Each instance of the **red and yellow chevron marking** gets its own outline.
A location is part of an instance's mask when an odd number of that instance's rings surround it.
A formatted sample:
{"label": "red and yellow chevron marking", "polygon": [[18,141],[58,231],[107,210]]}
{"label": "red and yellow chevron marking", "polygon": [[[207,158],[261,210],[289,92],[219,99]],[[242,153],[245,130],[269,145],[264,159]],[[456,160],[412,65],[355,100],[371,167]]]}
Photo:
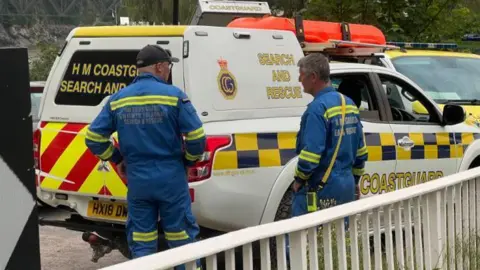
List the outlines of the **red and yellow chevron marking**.
{"label": "red and yellow chevron marking", "polygon": [[103,164],[97,157],[92,154],[85,144],[85,134],[88,124],[47,122],[41,124],[40,161],[40,168],[41,172],[49,175],[40,177],[40,188],[55,191],[64,191],[75,192],[84,195],[104,195],[122,198],[126,197],[127,188],[125,183],[118,175],[113,164],[107,164],[109,172],[97,169]]}

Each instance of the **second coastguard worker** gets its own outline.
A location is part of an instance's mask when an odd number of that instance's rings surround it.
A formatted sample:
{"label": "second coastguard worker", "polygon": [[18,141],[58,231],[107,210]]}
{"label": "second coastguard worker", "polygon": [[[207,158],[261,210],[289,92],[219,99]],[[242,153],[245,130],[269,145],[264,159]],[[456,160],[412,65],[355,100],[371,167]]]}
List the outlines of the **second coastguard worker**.
{"label": "second coastguard worker", "polygon": [[[199,160],[203,153],[206,139],[202,124],[194,107],[184,92],[172,85],[167,84],[171,68],[180,59],[172,57],[170,53],[159,46],[147,45],[137,55],[137,67],[139,74],[130,85],[112,95],[100,113],[87,129],[86,142],[89,149],[102,160],[115,162],[122,177],[125,172],[128,183],[127,204],[128,202],[127,237],[132,257],[137,258],[157,252],[157,222],[160,214],[162,228],[170,248],[181,246],[195,241],[199,228],[192,213],[185,165]],[[109,138],[114,131],[118,133],[120,150],[113,146]],[[185,134],[185,143],[181,136]]]}
{"label": "second coastguard worker", "polygon": [[330,81],[330,69],[328,59],[321,54],[309,54],[298,62],[300,75],[299,79],[303,86],[305,92],[313,96],[313,101],[309,104],[301,119],[300,129],[297,135],[296,148],[297,155],[299,155],[298,164],[295,171],[295,180],[292,186],[294,193],[292,208],[292,216],[299,216],[319,209],[323,209],[355,200],[355,192],[358,188],[359,179],[364,172],[364,168],[368,155],[358,109],[352,99],[341,94],[332,87]]}

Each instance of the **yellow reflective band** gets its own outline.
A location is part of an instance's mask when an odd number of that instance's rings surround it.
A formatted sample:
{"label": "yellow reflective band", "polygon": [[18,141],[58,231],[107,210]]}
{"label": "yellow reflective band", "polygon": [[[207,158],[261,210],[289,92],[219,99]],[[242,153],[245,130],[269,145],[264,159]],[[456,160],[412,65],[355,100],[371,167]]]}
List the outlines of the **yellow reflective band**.
{"label": "yellow reflective band", "polygon": [[140,96],[123,98],[116,101],[112,101],[110,104],[112,111],[126,106],[152,105],[160,105],[177,106],[178,101],[177,97],[157,95],[153,95],[149,96]]}
{"label": "yellow reflective band", "polygon": [[[330,108],[325,112],[324,117],[327,119],[331,118],[335,116],[343,114],[342,113],[342,107],[340,106],[336,106],[331,108]],[[353,105],[346,105],[346,110],[345,112],[346,114],[351,113],[358,114],[359,112],[357,107]]]}
{"label": "yellow reflective band", "polygon": [[367,147],[365,146],[357,150],[357,154],[356,155],[357,157],[362,156],[366,154],[367,154]]}
{"label": "yellow reflective band", "polygon": [[195,140],[201,138],[205,136],[205,133],[203,127],[201,127],[191,132],[187,133],[186,138],[186,140]]}
{"label": "yellow reflective band", "polygon": [[320,161],[321,156],[311,152],[309,152],[305,150],[301,150],[299,157],[299,159],[302,159],[308,161],[312,163],[318,164]]}
{"label": "yellow reflective band", "polygon": [[296,176],[303,180],[308,180],[310,176],[310,174],[308,175],[304,173],[299,170],[298,171],[298,167],[296,167],[295,172],[295,176]]}
{"label": "yellow reflective band", "polygon": [[103,136],[88,129],[87,128],[86,137],[87,139],[96,142],[100,142],[100,143],[104,142],[108,142],[110,141],[109,138],[103,137]]}
{"label": "yellow reflective band", "polygon": [[109,146],[102,154],[98,155],[99,158],[103,160],[107,160],[113,155],[114,149],[113,145],[111,143]]}
{"label": "yellow reflective band", "polygon": [[195,161],[201,158],[202,156],[202,154],[198,155],[191,155],[190,153],[186,152],[185,151],[185,156],[187,160],[191,161]]}
{"label": "yellow reflective band", "polygon": [[354,175],[356,176],[360,176],[364,174],[365,170],[364,168],[360,169],[356,168],[352,168],[354,169],[352,170]]}
{"label": "yellow reflective band", "polygon": [[151,232],[145,233],[137,232],[133,232],[133,241],[140,242],[148,242],[156,240],[158,238],[158,234],[157,231],[153,231]]}
{"label": "yellow reflective band", "polygon": [[176,241],[189,239],[189,237],[185,230],[180,232],[165,232],[165,236],[166,240]]}

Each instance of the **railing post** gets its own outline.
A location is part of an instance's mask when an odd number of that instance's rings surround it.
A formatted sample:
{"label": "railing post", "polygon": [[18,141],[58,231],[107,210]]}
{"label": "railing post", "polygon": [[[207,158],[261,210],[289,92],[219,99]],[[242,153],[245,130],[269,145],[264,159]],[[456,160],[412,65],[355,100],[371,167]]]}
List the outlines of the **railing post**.
{"label": "railing post", "polygon": [[306,270],[307,268],[307,254],[306,250],[307,242],[307,235],[305,229],[300,231],[293,232],[289,235],[290,249],[290,261],[291,269]]}
{"label": "railing post", "polygon": [[444,264],[443,259],[444,255],[443,253],[445,249],[444,245],[445,239],[443,239],[442,222],[446,222],[442,218],[442,196],[441,191],[437,191],[428,195],[428,208],[429,228],[426,233],[429,233],[430,239],[430,250],[429,254],[432,267],[440,269],[444,269]]}

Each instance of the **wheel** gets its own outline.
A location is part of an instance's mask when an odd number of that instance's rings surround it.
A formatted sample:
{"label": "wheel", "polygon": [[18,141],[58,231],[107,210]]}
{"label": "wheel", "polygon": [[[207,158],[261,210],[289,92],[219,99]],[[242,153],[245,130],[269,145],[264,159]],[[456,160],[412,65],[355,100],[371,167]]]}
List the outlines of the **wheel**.
{"label": "wheel", "polygon": [[476,157],[469,166],[468,170],[469,169],[472,169],[477,167],[480,166],[480,156],[478,157]]}
{"label": "wheel", "polygon": [[[282,198],[277,209],[276,215],[275,216],[274,221],[278,221],[290,218],[291,216],[291,209],[293,198],[293,191],[289,188],[285,193]],[[271,238],[270,241],[270,253],[272,269],[276,269],[277,267],[277,263],[276,242],[276,238]]]}

